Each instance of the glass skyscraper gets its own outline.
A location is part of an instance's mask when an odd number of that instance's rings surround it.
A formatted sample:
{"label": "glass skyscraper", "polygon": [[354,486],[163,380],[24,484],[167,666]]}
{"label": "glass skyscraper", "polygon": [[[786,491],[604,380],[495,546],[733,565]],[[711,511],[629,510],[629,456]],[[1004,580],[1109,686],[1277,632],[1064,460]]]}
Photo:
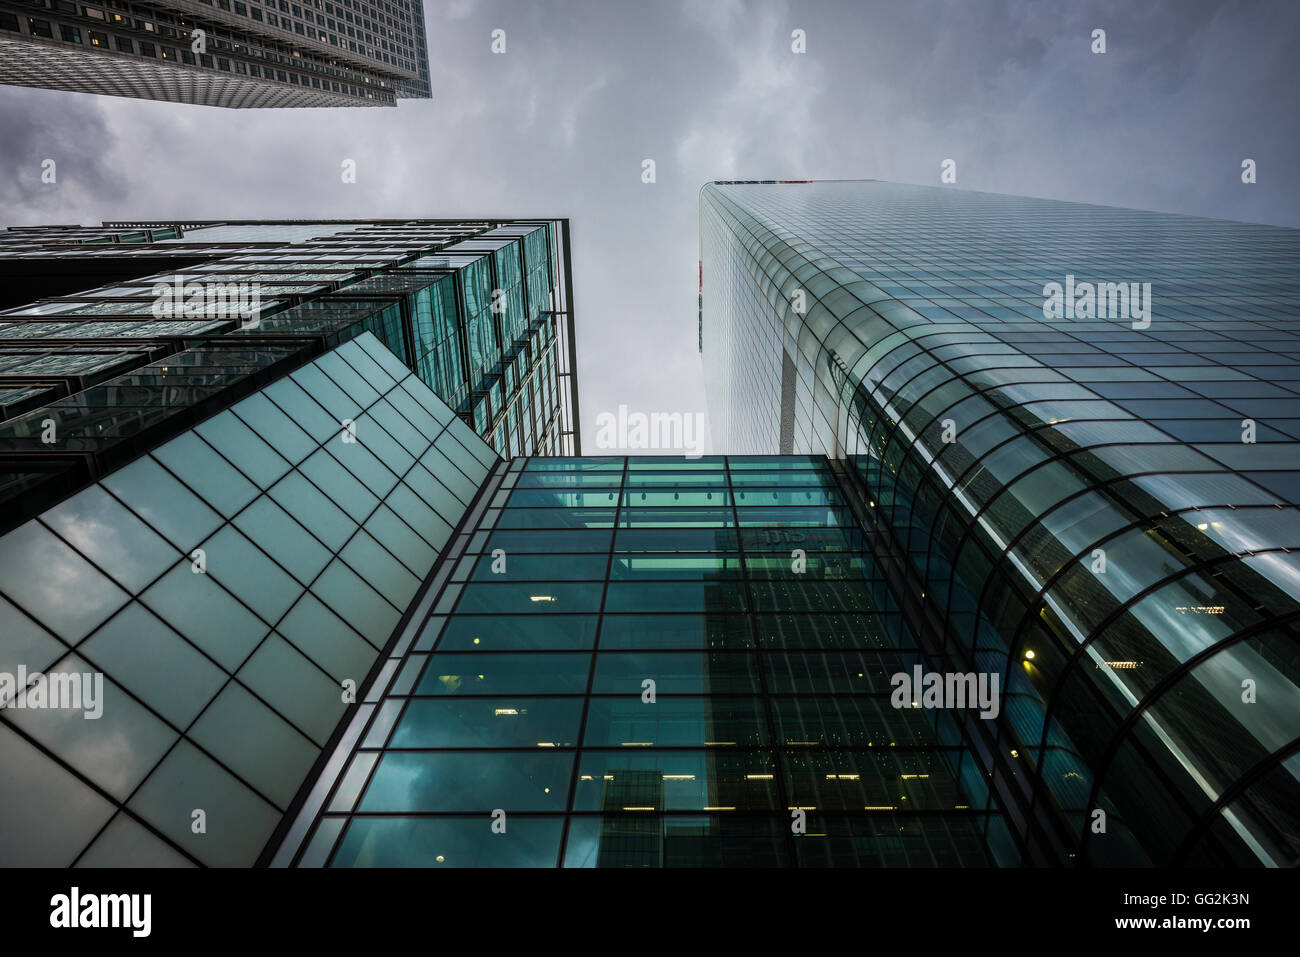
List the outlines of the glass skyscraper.
{"label": "glass skyscraper", "polygon": [[1005,694],[1002,720],[966,722],[993,792],[1028,863],[1267,865],[1296,863],[1300,835],[1300,559],[1300,233],[1290,229],[883,182],[767,182],[708,183],[701,192],[700,336],[715,444],[731,452],[821,454],[840,465],[865,517],[865,530],[920,649],[935,668],[998,674]]}
{"label": "glass skyscraper", "polygon": [[397,97],[430,97],[427,44],[422,4],[405,0],[174,0],[164,3],[138,3],[121,0],[0,0],[0,83],[227,107],[306,107],[395,106]]}

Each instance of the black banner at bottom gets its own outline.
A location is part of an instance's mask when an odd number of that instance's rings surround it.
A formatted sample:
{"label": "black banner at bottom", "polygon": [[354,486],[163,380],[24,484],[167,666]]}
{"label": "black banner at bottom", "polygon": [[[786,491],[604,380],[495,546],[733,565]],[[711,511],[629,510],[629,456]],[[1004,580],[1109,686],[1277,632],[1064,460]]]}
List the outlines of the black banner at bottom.
{"label": "black banner at bottom", "polygon": [[1299,883],[1293,870],[1254,871],[734,870],[647,870],[538,872],[522,870],[220,871],[8,871],[1,871],[0,918],[10,945],[36,937],[78,935],[80,942],[226,945],[282,941],[296,944],[374,942],[433,933],[429,943],[462,940],[495,948],[514,936],[537,947],[637,940],[684,945],[714,939],[772,947],[777,932],[839,940],[843,935],[873,942],[896,938],[916,944],[974,940],[981,936],[1047,932],[1057,940],[1185,939],[1192,934],[1227,945],[1241,934],[1281,935],[1290,924]]}

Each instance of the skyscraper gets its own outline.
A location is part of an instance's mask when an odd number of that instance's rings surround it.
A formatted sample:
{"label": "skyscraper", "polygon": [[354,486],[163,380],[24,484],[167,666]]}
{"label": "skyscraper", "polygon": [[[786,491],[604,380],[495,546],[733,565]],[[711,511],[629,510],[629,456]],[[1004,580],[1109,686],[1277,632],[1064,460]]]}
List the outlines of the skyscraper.
{"label": "skyscraper", "polygon": [[1295,864],[1300,740],[1300,560],[1300,317],[1297,294],[1300,235],[1297,230],[883,182],[709,183],[701,192],[700,338],[716,444],[734,453],[824,453],[841,466],[862,506],[868,535],[924,654],[945,668],[1001,674],[1007,720],[980,730],[987,773],[1032,862],[1114,864]]}
{"label": "skyscraper", "polygon": [[61,0],[0,0],[0,83],[229,107],[395,106],[397,97],[430,97],[427,44],[421,4],[404,0],[178,0],[164,4],[97,0],[88,4]]}

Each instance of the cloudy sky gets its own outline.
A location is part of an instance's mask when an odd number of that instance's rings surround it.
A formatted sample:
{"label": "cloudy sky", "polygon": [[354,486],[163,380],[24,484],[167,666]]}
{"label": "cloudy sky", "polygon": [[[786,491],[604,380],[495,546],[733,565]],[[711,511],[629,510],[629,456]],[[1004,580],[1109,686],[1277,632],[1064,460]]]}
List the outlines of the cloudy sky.
{"label": "cloudy sky", "polygon": [[[552,216],[572,219],[583,441],[593,447],[596,416],[623,403],[635,411],[704,411],[704,394],[696,345],[698,187],[717,178],[871,178],[937,186],[942,159],[956,159],[959,187],[1300,227],[1300,116],[1296,109],[1300,3],[1272,2],[964,0],[799,1],[647,0],[637,4],[607,0],[449,0],[425,5],[434,98],[387,109],[244,111],[0,86],[0,224],[97,223],[105,219]],[[58,185],[40,184],[41,160],[58,161]],[[339,166],[346,157],[357,160],[357,183],[342,184]],[[1258,183],[1240,183],[1242,158],[1257,161]],[[1095,28],[1106,30],[1107,53],[1089,51]],[[506,53],[490,52],[492,30],[506,30]],[[642,183],[642,160],[656,161],[656,183]],[[795,28],[806,33],[806,54],[790,49]]]}

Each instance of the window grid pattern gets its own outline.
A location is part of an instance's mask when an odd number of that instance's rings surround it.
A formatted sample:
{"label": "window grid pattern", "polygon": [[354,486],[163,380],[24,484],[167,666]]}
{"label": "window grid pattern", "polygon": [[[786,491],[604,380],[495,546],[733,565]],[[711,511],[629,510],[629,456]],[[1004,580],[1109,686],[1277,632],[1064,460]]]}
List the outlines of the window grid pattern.
{"label": "window grid pattern", "polygon": [[[108,269],[140,275],[109,284],[0,310],[0,500],[20,503],[8,512],[9,527],[187,425],[254,379],[265,380],[364,331],[372,332],[502,455],[575,452],[577,440],[571,388],[561,393],[561,379],[572,373],[563,342],[569,342],[571,313],[555,311],[559,235],[548,222],[395,221],[382,223],[302,223],[155,224],[148,228],[22,228],[0,232],[0,270],[44,276],[57,270],[62,282],[98,268],[86,260],[111,259]],[[232,310],[257,290],[258,315],[156,315],[159,291],[197,285],[220,292]],[[485,324],[492,339],[469,369],[470,316]],[[516,258],[531,280],[497,269],[496,258]],[[492,311],[492,290],[510,279],[500,312]],[[59,442],[46,441],[47,421],[57,423]],[[16,281],[9,293],[21,302],[25,284]],[[98,469],[87,469],[85,453],[96,455]],[[464,278],[467,269],[480,278],[476,284]]]}
{"label": "window grid pattern", "polygon": [[[278,861],[303,866],[929,866],[1015,863],[1004,825],[952,719],[932,710],[891,706],[889,677],[920,659],[824,458],[516,458],[487,484],[490,497],[456,540],[433,580],[425,615],[414,617],[366,702],[371,711],[340,746]],[[807,813],[806,835],[792,833],[793,811]],[[804,549],[807,568],[796,572],[791,550]],[[493,831],[493,811],[504,812],[505,833]]]}
{"label": "window grid pattern", "polygon": [[[165,7],[117,2],[81,4],[60,0],[0,0],[0,82],[228,107],[393,106],[398,97],[428,97],[430,92],[422,7],[401,2],[372,4],[359,0],[251,3],[237,0],[176,0]],[[206,52],[194,52],[190,39],[197,28],[205,31]]]}
{"label": "window grid pattern", "polygon": [[[826,452],[851,464],[871,505],[872,522],[906,553],[956,662],[1000,673],[1017,701],[1000,744],[1034,782],[1033,802],[1063,819],[1068,836],[1057,862],[1124,864],[1293,862],[1297,856],[1294,822],[1300,783],[1283,772],[1300,746],[1300,669],[1296,625],[1300,610],[1300,344],[1296,310],[1300,241],[1295,230],[893,184],[835,182],[794,185],[711,184],[702,192],[702,349],[729,450],[771,451],[783,349],[798,365],[794,451]],[[1082,281],[1151,282],[1151,326],[1136,330],[1128,320],[1044,320],[1043,286],[1071,275]],[[1096,806],[1107,810],[1116,841],[1092,838],[1087,825]],[[1259,708],[1241,701],[1241,682],[1249,677],[1262,690]],[[792,307],[796,289],[807,295],[803,315]],[[1248,419],[1256,441],[1242,441]]]}
{"label": "window grid pattern", "polygon": [[496,455],[368,333],[245,399],[0,539],[0,608],[5,672],[104,674],[103,716],[87,721],[80,711],[24,709],[32,684],[0,703],[0,746],[6,757],[0,860],[7,865],[118,866],[126,864],[248,866],[255,861],[345,712],[344,682],[361,685],[492,465]]}

